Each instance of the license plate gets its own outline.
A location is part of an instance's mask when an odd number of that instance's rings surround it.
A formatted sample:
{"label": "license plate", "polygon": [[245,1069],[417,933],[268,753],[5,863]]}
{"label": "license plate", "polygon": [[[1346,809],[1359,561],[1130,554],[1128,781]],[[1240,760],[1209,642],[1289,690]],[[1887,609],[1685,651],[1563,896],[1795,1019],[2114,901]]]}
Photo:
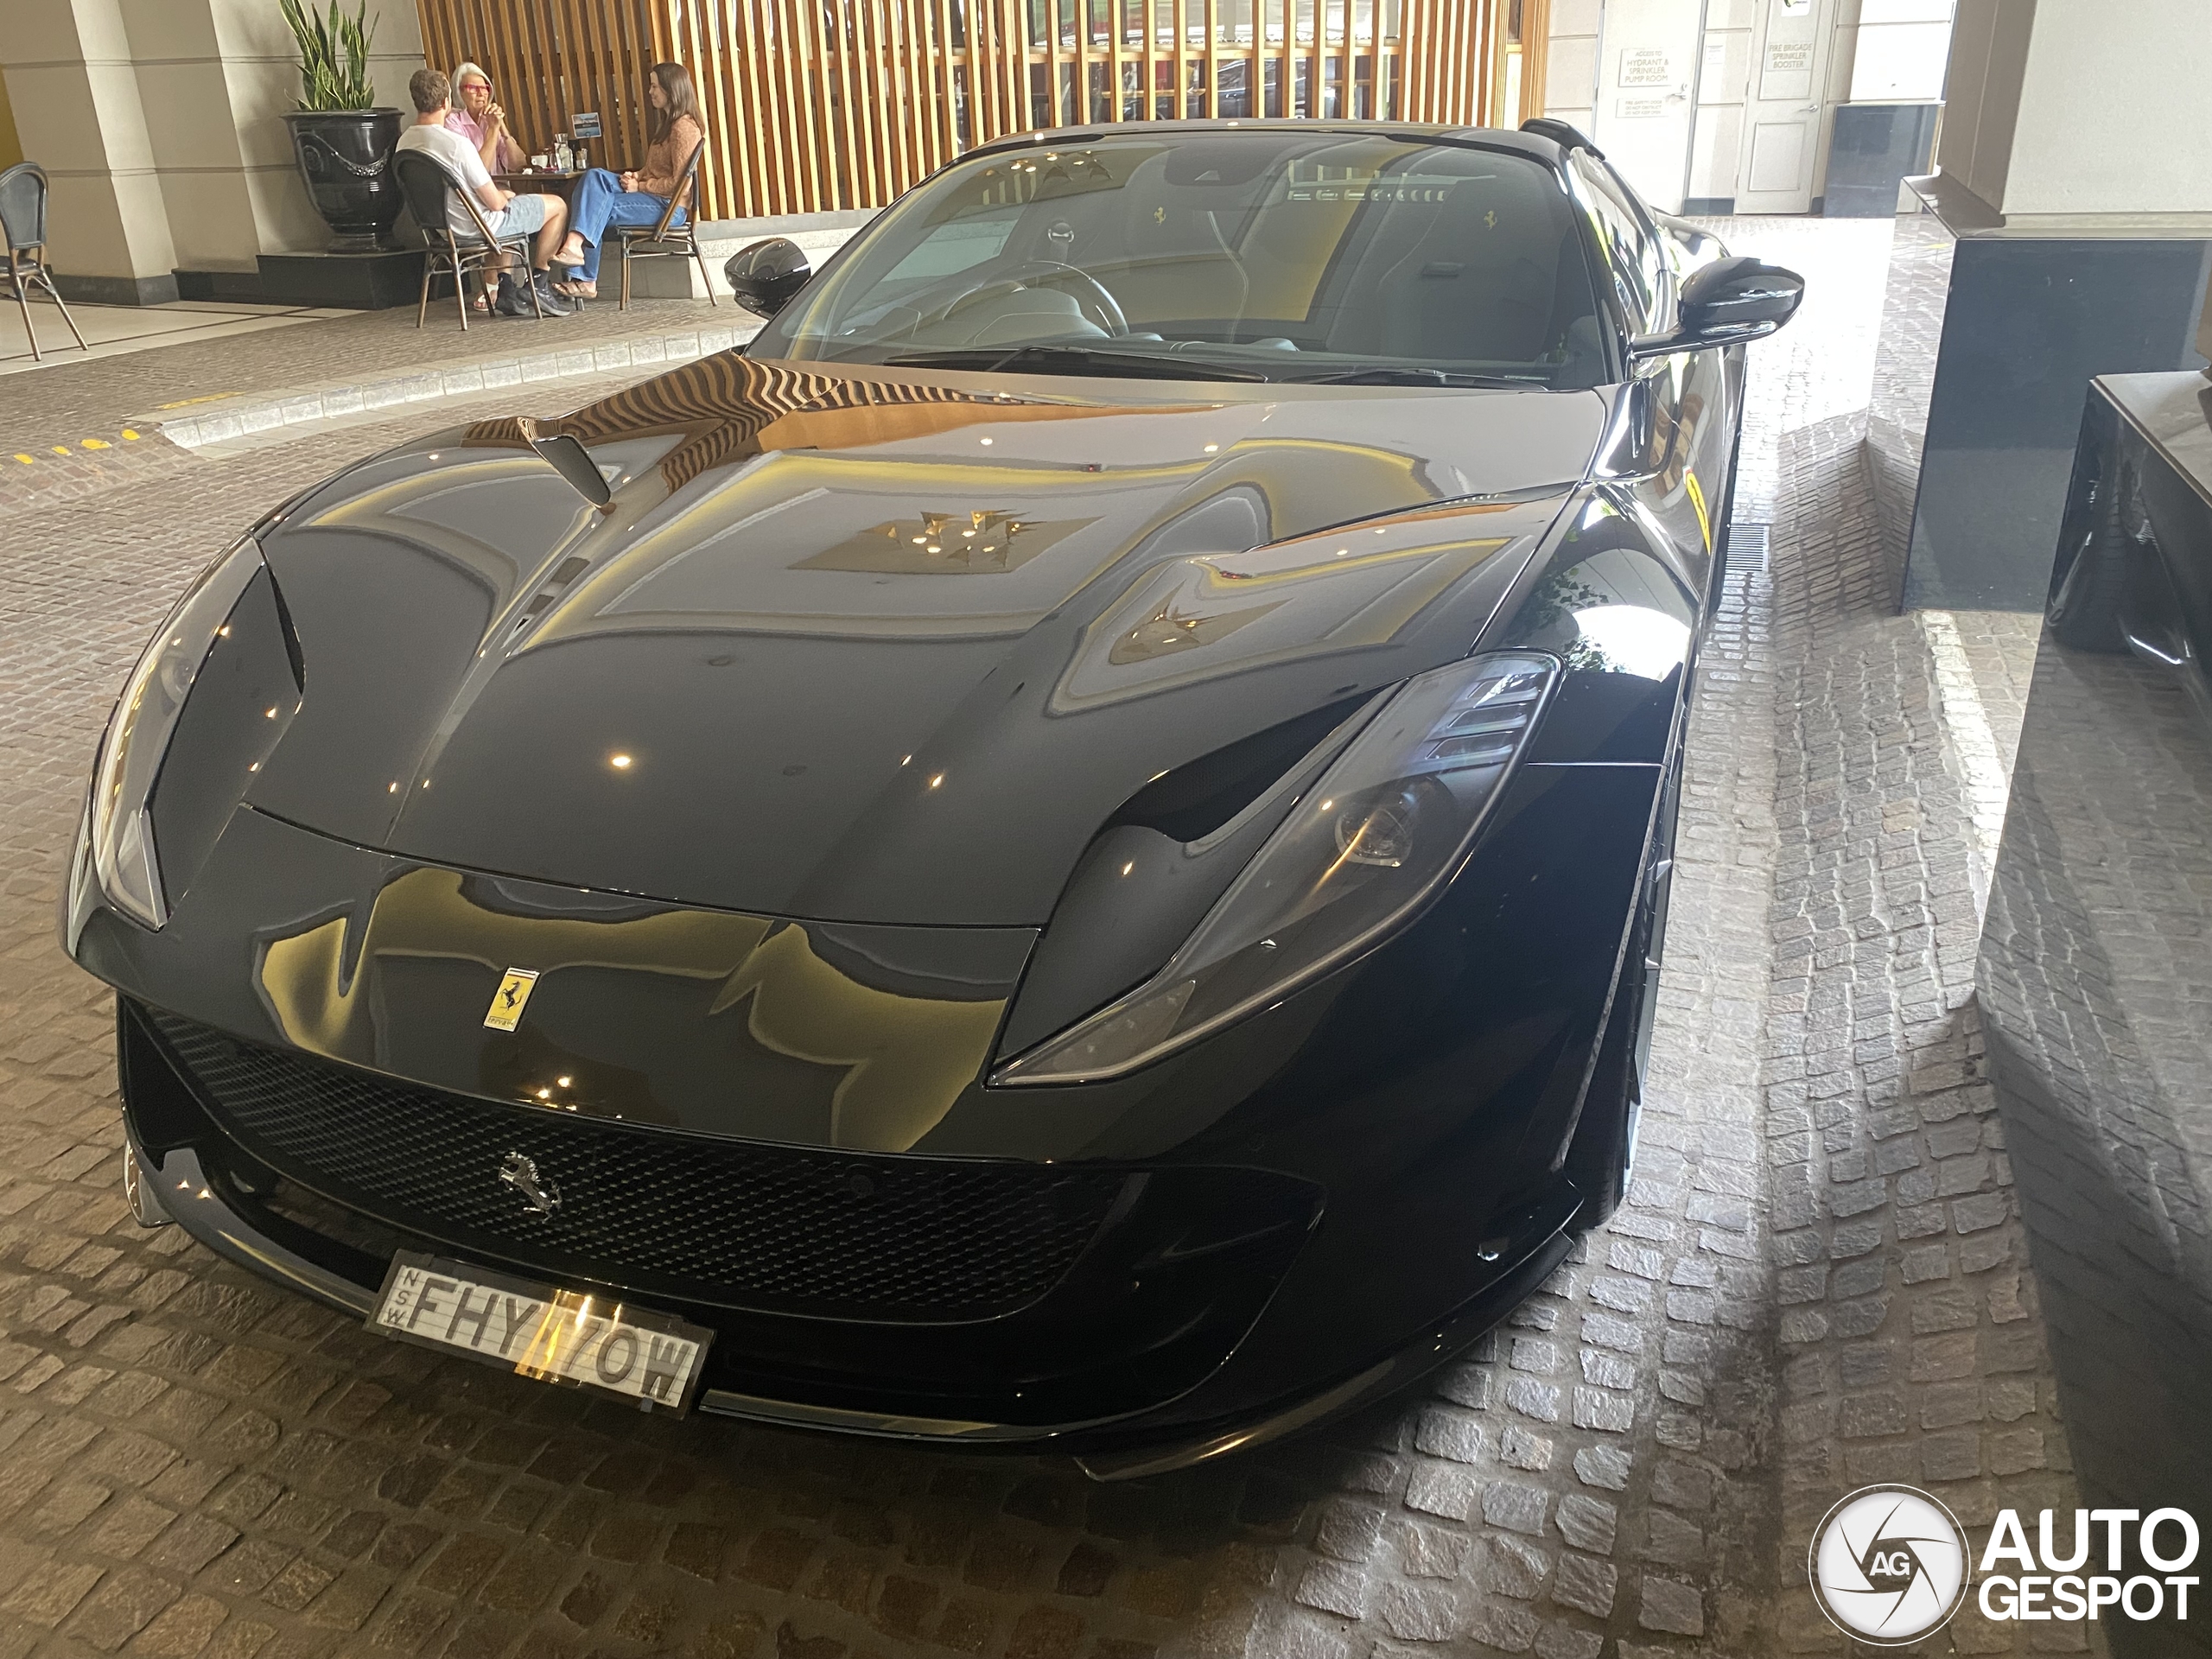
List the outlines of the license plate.
{"label": "license plate", "polygon": [[538,1380],[588,1389],[633,1402],[642,1408],[688,1409],[713,1332],[672,1316],[633,1306],[604,1294],[572,1292],[426,1254],[402,1250],[395,1255],[368,1325],[379,1334],[474,1357]]}

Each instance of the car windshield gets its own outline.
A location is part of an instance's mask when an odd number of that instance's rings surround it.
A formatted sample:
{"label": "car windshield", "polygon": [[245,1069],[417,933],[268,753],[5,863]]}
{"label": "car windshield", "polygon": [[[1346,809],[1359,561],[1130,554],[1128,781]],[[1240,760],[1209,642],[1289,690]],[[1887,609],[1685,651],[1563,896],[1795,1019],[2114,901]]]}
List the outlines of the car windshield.
{"label": "car windshield", "polygon": [[1554,173],[1523,156],[1387,135],[1264,130],[1103,137],[980,156],[920,187],[871,228],[830,275],[772,320],[747,350],[753,356],[1065,373],[1378,385],[1588,387],[1610,378],[1592,283],[1571,201]]}

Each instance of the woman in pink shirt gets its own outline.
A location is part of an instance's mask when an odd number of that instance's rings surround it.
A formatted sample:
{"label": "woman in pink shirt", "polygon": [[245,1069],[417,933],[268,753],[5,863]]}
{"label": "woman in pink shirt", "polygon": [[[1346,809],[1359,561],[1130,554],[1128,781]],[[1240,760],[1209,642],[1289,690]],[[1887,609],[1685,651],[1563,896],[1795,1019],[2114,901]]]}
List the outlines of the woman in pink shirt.
{"label": "woman in pink shirt", "polygon": [[504,110],[493,100],[493,86],[486,73],[474,62],[463,62],[452,75],[454,106],[446,118],[446,125],[478,149],[486,171],[494,175],[522,171],[528,160],[527,153],[508,127]]}

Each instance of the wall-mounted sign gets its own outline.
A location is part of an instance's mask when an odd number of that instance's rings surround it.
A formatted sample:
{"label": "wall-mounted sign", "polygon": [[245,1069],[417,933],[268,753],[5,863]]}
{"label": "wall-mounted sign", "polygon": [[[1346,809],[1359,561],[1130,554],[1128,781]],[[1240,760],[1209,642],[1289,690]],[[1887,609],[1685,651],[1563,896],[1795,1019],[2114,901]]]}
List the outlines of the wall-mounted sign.
{"label": "wall-mounted sign", "polygon": [[599,112],[574,113],[571,118],[571,136],[575,138],[595,138],[601,136],[601,121]]}
{"label": "wall-mounted sign", "polygon": [[1656,97],[1619,98],[1616,102],[1616,118],[1621,119],[1649,119],[1663,118],[1667,113],[1667,99]]}
{"label": "wall-mounted sign", "polygon": [[1675,78],[1672,70],[1670,55],[1664,48],[1626,48],[1621,54],[1618,83],[1621,87],[1673,86]]}

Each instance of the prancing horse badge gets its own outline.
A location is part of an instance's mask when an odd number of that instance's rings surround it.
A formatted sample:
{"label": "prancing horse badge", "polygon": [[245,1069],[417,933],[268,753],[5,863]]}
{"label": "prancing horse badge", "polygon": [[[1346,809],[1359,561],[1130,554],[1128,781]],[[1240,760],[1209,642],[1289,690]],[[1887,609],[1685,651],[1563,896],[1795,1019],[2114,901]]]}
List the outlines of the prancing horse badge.
{"label": "prancing horse badge", "polygon": [[483,1022],[487,1028],[511,1033],[516,1029],[539,975],[537,970],[510,967],[505,973]]}

